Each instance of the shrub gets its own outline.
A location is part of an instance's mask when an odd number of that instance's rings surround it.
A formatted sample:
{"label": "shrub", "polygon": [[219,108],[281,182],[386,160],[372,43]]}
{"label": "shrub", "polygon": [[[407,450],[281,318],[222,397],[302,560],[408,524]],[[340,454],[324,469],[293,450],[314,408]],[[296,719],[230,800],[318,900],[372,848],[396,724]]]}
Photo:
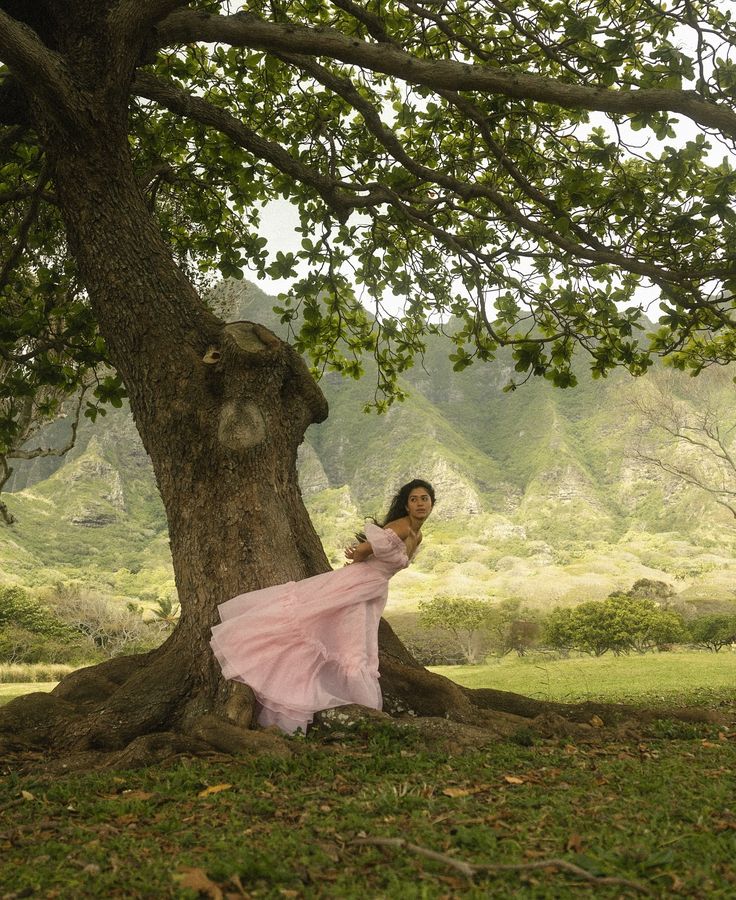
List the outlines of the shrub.
{"label": "shrub", "polygon": [[69,630],[54,614],[49,608],[32,597],[24,590],[16,586],[0,588],[0,628],[13,627],[18,627],[37,635],[55,636],[60,637],[68,636]]}
{"label": "shrub", "polygon": [[576,650],[599,656],[609,651],[617,654],[633,651],[643,652],[683,640],[686,635],[682,617],[674,611],[660,609],[654,601],[649,599],[638,599],[627,594],[615,594],[602,601],[589,601],[574,608],[553,610],[544,624],[544,640],[548,646],[561,650]]}
{"label": "shrub", "polygon": [[36,663],[41,662],[76,663],[89,659],[91,654],[85,641],[50,609],[20,587],[0,587],[0,660],[9,663]]}
{"label": "shrub", "polygon": [[574,610],[567,608],[557,608],[552,610],[544,621],[542,631],[542,644],[557,650],[567,652],[575,648],[577,641],[575,633],[575,621],[573,616]]}
{"label": "shrub", "polygon": [[390,624],[396,634],[415,659],[423,665],[454,665],[466,663],[466,659],[458,647],[455,637],[447,630],[440,628],[426,628],[419,622],[419,614],[415,612],[391,613]]}
{"label": "shrub", "polygon": [[419,623],[426,629],[441,629],[451,634],[454,638],[456,649],[467,663],[474,664],[482,660],[485,654],[481,650],[484,634],[487,630],[490,608],[487,601],[439,595],[427,600],[419,602]]}
{"label": "shrub", "polygon": [[514,651],[521,657],[538,644],[542,631],[540,623],[534,620],[526,619],[513,619],[508,624],[504,631],[502,649],[503,654]]}
{"label": "shrub", "polygon": [[627,592],[626,596],[637,599],[647,599],[659,601],[668,601],[676,594],[671,586],[665,582],[658,580],[643,578],[637,580],[633,585],[631,589]]}
{"label": "shrub", "polygon": [[50,597],[58,617],[77,634],[85,636],[92,647],[105,657],[142,652],[159,645],[165,636],[165,628],[157,625],[147,625],[138,613],[133,611],[122,601],[113,599],[107,595],[86,589],[74,584],[58,584]]}
{"label": "shrub", "polygon": [[736,642],[736,615],[710,615],[697,618],[688,623],[689,638],[695,646],[700,646],[717,653],[722,647]]}
{"label": "shrub", "polygon": [[439,595],[419,603],[419,630],[401,638],[407,646],[411,645],[414,656],[425,664],[452,664],[458,662],[474,664],[483,660],[491,653],[502,655],[515,651],[521,656],[537,644],[541,631],[539,623],[528,614],[522,614],[522,601],[514,597],[497,604],[486,600]]}
{"label": "shrub", "polygon": [[509,598],[498,604],[494,604],[489,607],[488,614],[485,625],[490,641],[490,646],[493,652],[502,656],[514,651],[521,657],[538,644],[541,631],[541,627],[535,616],[522,609],[522,601],[518,598]]}
{"label": "shrub", "polygon": [[55,663],[60,664],[78,664],[91,661],[94,653],[83,636],[71,634],[61,637],[40,634],[18,625],[10,625],[0,629],[0,660],[6,663],[15,664]]}
{"label": "shrub", "polygon": [[[397,632],[407,649],[412,655],[416,661],[425,666],[459,665],[467,662],[466,658],[458,648],[456,640],[451,633],[440,629],[428,629],[416,628],[409,631]],[[483,654],[483,647],[479,644],[477,651],[478,655]]]}

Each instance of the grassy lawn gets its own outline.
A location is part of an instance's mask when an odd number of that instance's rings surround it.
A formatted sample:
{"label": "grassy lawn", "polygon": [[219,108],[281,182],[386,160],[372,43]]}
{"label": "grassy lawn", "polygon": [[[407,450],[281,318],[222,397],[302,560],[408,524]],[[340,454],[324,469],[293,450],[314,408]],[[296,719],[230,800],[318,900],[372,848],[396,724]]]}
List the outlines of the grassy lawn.
{"label": "grassy lawn", "polygon": [[539,655],[521,658],[509,655],[490,665],[433,667],[438,672],[465,686],[478,688],[485,687],[515,692],[545,700],[576,701],[597,699],[607,701],[663,704],[670,702],[707,703],[725,694],[736,698],[736,653],[724,650],[719,653],[684,651],[615,657],[609,654],[598,658],[584,657],[564,659],[550,659]]}
{"label": "grassy lawn", "polygon": [[[523,728],[512,739],[465,751],[427,746],[416,732],[375,724],[291,741],[293,757],[182,759],[144,770],[21,776],[11,762],[0,766],[0,898],[214,898],[392,898],[430,900],[445,898],[619,898],[634,897],[733,898],[736,894],[736,721],[730,727],[661,721],[634,736],[542,739]],[[508,659],[491,666],[452,669],[456,680],[562,699],[676,697],[686,703],[732,701],[736,656],[724,653],[567,660],[556,663]],[[531,868],[547,860],[565,860],[595,876],[619,881],[593,883],[554,864]],[[0,685],[0,690],[51,689],[49,683]],[[479,868],[464,873],[457,867],[464,862]],[[378,838],[395,842],[388,847],[370,843]]]}
{"label": "grassy lawn", "polygon": [[[585,744],[565,740],[506,742],[458,755],[428,751],[414,734],[375,726],[334,736],[328,745],[311,738],[294,741],[294,758],[184,760],[146,770],[21,777],[6,770],[0,781],[0,804],[6,812],[0,835],[0,880],[6,897],[91,898],[303,897],[368,898],[556,898],[645,896],[643,891],[625,883],[591,884],[555,867],[463,874],[450,863],[532,865],[548,859],[562,859],[601,877],[622,879],[644,886],[650,896],[728,898],[736,895],[736,812],[732,798],[736,745],[731,733],[709,727],[668,724],[633,743]],[[382,847],[363,842],[376,838],[400,839],[445,856],[434,860],[407,846]]]}
{"label": "grassy lawn", "polygon": [[0,706],[8,702],[18,696],[29,693],[41,691],[48,692],[52,691],[58,682],[46,682],[6,683],[0,683]]}

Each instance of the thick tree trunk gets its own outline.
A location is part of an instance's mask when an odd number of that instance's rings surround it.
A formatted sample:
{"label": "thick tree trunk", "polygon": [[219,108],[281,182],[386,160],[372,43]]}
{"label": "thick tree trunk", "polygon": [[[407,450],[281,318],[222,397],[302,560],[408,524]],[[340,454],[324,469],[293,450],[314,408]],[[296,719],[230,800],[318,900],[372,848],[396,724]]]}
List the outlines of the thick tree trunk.
{"label": "thick tree trunk", "polygon": [[[244,686],[225,685],[207,642],[218,604],[244,590],[305,577],[327,569],[328,563],[301,499],[296,470],[297,449],[309,424],[326,418],[327,404],[300,356],[268,330],[254,323],[225,324],[209,312],[171,256],[137,183],[129,151],[125,103],[93,90],[80,92],[74,121],[84,124],[82,135],[36,97],[31,103],[50,163],[69,241],[114,365],[123,378],[135,421],[151,460],[168,519],[172,556],[182,613],[180,623],[164,646],[127,670],[123,682],[90,672],[60,685],[56,697],[91,705],[94,681],[105,709],[86,709],[82,715],[54,724],[53,740],[60,745],[120,747],[141,732],[190,723],[194,717],[217,712],[241,726],[251,724],[252,700]],[[80,73],[97,87],[107,72]]]}
{"label": "thick tree trunk", "polygon": [[[112,153],[108,127],[104,144],[86,148],[82,157],[55,148],[56,176],[70,238],[113,362],[126,384],[133,414],[152,463],[167,514],[173,561],[182,614],[174,634],[142,671],[115,693],[116,722],[93,723],[86,737],[74,729],[69,739],[118,746],[139,732],[188,718],[191,706],[200,714],[228,709],[228,718],[249,726],[252,704],[231,705],[234,686],[223,687],[207,641],[218,604],[244,590],[301,578],[327,569],[327,560],[301,500],[296,471],[296,451],[308,425],[327,416],[326,402],[297,353],[266,329],[254,323],[224,324],[209,313],[171,257],[139,192],[123,140]],[[167,687],[152,693],[141,688],[152,679]],[[149,699],[133,716],[131,708],[141,695]]]}
{"label": "thick tree trunk", "polygon": [[[123,117],[106,108],[96,108],[83,142],[41,115],[40,128],[45,137],[70,244],[85,283],[113,364],[124,379],[135,421],[152,462],[167,515],[174,568],[182,615],[175,632],[159,650],[131,662],[118,661],[78,673],[62,682],[51,697],[9,706],[3,716],[18,736],[67,749],[119,749],[143,733],[179,728],[219,741],[212,733],[213,716],[243,729],[253,724],[253,696],[245,686],[224,682],[209,647],[210,628],[217,620],[217,605],[240,592],[313,575],[330,567],[302,502],[296,472],[297,449],[309,424],[327,416],[326,402],[299,355],[269,331],[255,323],[224,324],[211,314],[173,261],[135,180]],[[396,711],[412,709],[412,682],[400,674],[405,667],[422,672],[384,622],[381,639],[389,651],[384,661],[386,700]],[[444,697],[434,710],[443,715],[456,704]]]}

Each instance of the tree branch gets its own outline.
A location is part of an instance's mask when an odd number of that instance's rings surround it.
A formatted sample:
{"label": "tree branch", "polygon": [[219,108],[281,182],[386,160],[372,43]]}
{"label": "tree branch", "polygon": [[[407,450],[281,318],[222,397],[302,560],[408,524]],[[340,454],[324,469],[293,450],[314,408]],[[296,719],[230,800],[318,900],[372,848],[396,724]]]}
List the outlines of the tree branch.
{"label": "tree branch", "polygon": [[625,114],[664,112],[680,113],[703,127],[717,129],[727,136],[736,139],[736,113],[728,106],[704,100],[695,92],[661,89],[615,90],[609,88],[572,84],[532,74],[488,66],[466,64],[450,60],[426,60],[411,54],[390,43],[370,43],[329,28],[313,29],[294,24],[275,24],[246,13],[223,17],[188,9],[177,11],[162,22],[158,29],[159,44],[163,46],[195,42],[217,42],[267,51],[323,56],[385,74],[400,77],[407,82],[435,89],[449,89],[457,91],[479,91],[518,99],[549,103],[563,108]]}
{"label": "tree branch", "polygon": [[[12,468],[8,466],[7,461],[4,455],[0,455],[0,494],[4,486],[10,478],[13,472]],[[10,512],[4,502],[0,501],[0,516],[7,525],[11,525],[17,520]]]}
{"label": "tree branch", "polygon": [[186,5],[188,0],[121,0],[108,17],[112,42],[119,55],[124,53],[130,47],[134,47],[137,51],[143,38],[149,33],[154,26],[174,11]]}
{"label": "tree branch", "polygon": [[40,99],[46,108],[68,127],[77,124],[72,100],[75,92],[71,78],[61,56],[47,47],[32,29],[0,9],[0,61],[4,62],[18,79],[24,89],[32,93]]}
{"label": "tree branch", "polygon": [[[557,230],[527,216],[513,203],[497,191],[486,185],[459,179],[419,163],[410,156],[392,130],[382,122],[379,113],[371,103],[364,98],[350,80],[336,75],[308,56],[278,53],[279,57],[305,71],[349,103],[361,113],[368,128],[386,150],[407,170],[422,180],[445,188],[468,202],[480,198],[490,201],[508,220],[527,232],[544,240],[564,251],[597,264],[611,264],[655,280],[677,283],[688,280],[687,273],[678,272],[659,265],[644,262],[604,246],[589,238],[590,247],[560,235]],[[585,236],[583,229],[571,229],[574,234]],[[465,114],[470,116],[470,109],[462,104]],[[541,193],[535,192],[534,199],[540,202]]]}
{"label": "tree branch", "polygon": [[41,170],[31,196],[31,201],[20,225],[18,236],[14,247],[0,270],[0,292],[4,289],[13,270],[24,252],[31,228],[38,215],[42,194],[48,175],[48,168],[45,164]]}
{"label": "tree branch", "polygon": [[111,14],[110,23],[125,23],[130,30],[134,28],[140,30],[147,29],[164,19],[177,9],[188,5],[189,0],[121,0]]}
{"label": "tree branch", "polygon": [[77,402],[71,426],[71,437],[64,446],[57,448],[43,448],[41,447],[30,450],[17,449],[9,451],[6,455],[7,458],[25,459],[26,460],[42,457],[57,456],[62,456],[69,452],[75,445],[81,414],[81,409],[84,396],[89,385],[86,384],[82,386]]}
{"label": "tree branch", "polygon": [[332,0],[333,5],[347,13],[362,23],[368,32],[376,41],[393,43],[393,40],[386,30],[383,21],[364,7],[355,3],[350,0]]}
{"label": "tree branch", "polygon": [[[188,117],[202,124],[213,127],[237,144],[296,180],[312,186],[335,213],[340,220],[345,220],[352,210],[388,200],[388,196],[377,185],[369,191],[361,186],[350,186],[342,182],[334,180],[305,165],[293,157],[280,145],[262,137],[228,112],[171,84],[166,83],[147,73],[140,72],[133,85],[134,94],[157,103],[180,115]],[[339,187],[349,187],[353,190],[366,190],[367,195],[359,198],[348,195],[338,190]]]}
{"label": "tree branch", "polygon": [[577,224],[572,217],[548,196],[540,191],[528,180],[514,163],[503,151],[493,137],[486,118],[477,106],[454,91],[438,91],[440,95],[463,112],[465,116],[475,122],[489,150],[502,167],[529,198],[550,211],[558,219],[564,218],[567,222],[570,230],[577,238],[593,248],[603,251],[607,249],[604,244]]}
{"label": "tree branch", "polygon": [[363,837],[354,839],[351,843],[355,845],[372,845],[398,849],[403,848],[411,852],[450,866],[471,879],[477,874],[504,871],[526,871],[550,869],[556,869],[567,872],[577,877],[598,885],[620,885],[639,891],[645,894],[651,894],[649,888],[643,883],[613,876],[598,876],[581,867],[562,859],[554,858],[516,864],[472,864],[448,855],[412,843],[402,838],[376,837]]}
{"label": "tree branch", "polygon": [[642,462],[658,468],[667,473],[676,477],[685,483],[698,488],[711,495],[714,501],[723,506],[736,518],[736,508],[735,501],[727,498],[736,496],[736,491],[724,487],[720,488],[711,486],[704,479],[688,470],[655,456],[651,456],[636,448],[633,455]]}

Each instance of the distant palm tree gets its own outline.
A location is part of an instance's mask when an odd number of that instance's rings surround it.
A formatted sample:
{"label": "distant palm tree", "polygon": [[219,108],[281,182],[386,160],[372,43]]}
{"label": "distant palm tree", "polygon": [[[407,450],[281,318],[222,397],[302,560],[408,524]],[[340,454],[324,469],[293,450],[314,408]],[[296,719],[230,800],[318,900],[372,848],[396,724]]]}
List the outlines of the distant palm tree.
{"label": "distant palm tree", "polygon": [[172,626],[176,624],[178,620],[180,612],[180,604],[173,599],[171,595],[163,597],[158,597],[156,606],[152,610],[157,620]]}

